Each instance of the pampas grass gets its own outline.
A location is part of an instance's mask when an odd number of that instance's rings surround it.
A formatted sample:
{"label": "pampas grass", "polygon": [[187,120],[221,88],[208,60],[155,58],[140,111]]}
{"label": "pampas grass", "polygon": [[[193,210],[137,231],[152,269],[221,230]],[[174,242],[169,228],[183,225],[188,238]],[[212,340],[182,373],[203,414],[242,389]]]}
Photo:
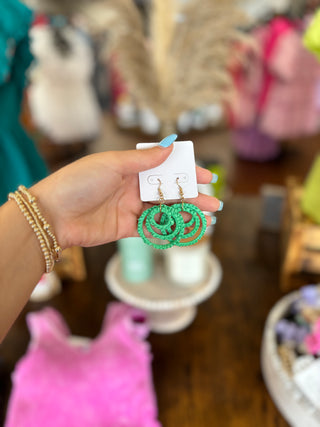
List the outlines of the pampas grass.
{"label": "pampas grass", "polygon": [[94,33],[104,32],[108,29],[108,52],[116,62],[122,76],[126,82],[129,89],[135,100],[141,108],[148,107],[152,109],[157,105],[158,87],[154,78],[154,69],[152,61],[152,49],[150,49],[150,42],[145,33],[145,27],[139,11],[132,0],[105,0],[88,3],[82,9],[81,14],[86,20],[89,29]]}
{"label": "pampas grass", "polygon": [[249,43],[249,38],[238,28],[247,24],[247,18],[235,8],[235,0],[193,0],[183,3],[179,0],[153,0],[150,8],[147,28],[146,30],[139,12],[132,0],[100,0],[86,5],[84,13],[94,26],[94,19],[99,30],[107,28],[110,35],[110,52],[114,53],[121,73],[125,80],[131,93],[139,106],[151,108],[163,124],[174,123],[183,111],[195,109],[214,102],[223,102],[229,100],[233,94],[232,80],[228,71],[232,58],[241,61],[241,56],[236,48],[236,43]]}

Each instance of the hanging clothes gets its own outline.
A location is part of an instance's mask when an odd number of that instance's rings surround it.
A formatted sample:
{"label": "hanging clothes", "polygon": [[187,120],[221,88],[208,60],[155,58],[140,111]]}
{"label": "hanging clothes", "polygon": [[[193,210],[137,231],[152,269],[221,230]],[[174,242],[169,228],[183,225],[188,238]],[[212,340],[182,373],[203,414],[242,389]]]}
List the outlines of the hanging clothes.
{"label": "hanging clothes", "polygon": [[[277,139],[284,139],[295,138],[316,134],[319,128],[319,111],[316,104],[316,89],[318,85],[320,74],[320,65],[314,56],[303,47],[302,37],[299,31],[293,25],[289,26],[280,33],[270,55],[266,59],[265,63],[271,75],[271,82],[267,92],[265,102],[261,112],[260,123],[261,131]],[[281,20],[275,20],[271,25],[271,31],[276,31],[277,25],[281,25]]]}
{"label": "hanging clothes", "polygon": [[90,141],[97,137],[100,131],[101,112],[92,82],[94,67],[93,50],[87,37],[79,30],[67,23],[61,26],[56,26],[52,23],[47,23],[42,21],[35,24],[30,32],[32,52],[36,60],[30,76],[31,82],[28,93],[28,97],[31,114],[35,125],[56,144],[65,144]]}
{"label": "hanging clothes", "polygon": [[31,335],[31,341],[27,353],[18,363],[13,374],[13,389],[9,403],[5,427],[28,427],[32,426],[65,427],[161,427],[157,419],[157,408],[151,373],[151,357],[149,344],[145,340],[149,331],[143,312],[120,303],[113,303],[108,306],[101,333],[96,339],[76,345],[70,341],[70,333],[61,315],[50,307],[38,312],[28,314],[27,321]]}
{"label": "hanging clothes", "polygon": [[7,0],[0,3],[0,124],[0,205],[6,201],[8,193],[16,189],[21,183],[28,187],[46,176],[48,172],[46,165],[37,150],[33,142],[24,131],[19,119],[24,89],[26,81],[26,72],[32,60],[29,48],[28,30],[32,20],[32,12],[24,5],[17,0]]}
{"label": "hanging clothes", "polygon": [[320,65],[314,57],[303,46],[300,31],[296,24],[285,18],[276,17],[268,24],[256,29],[253,34],[257,44],[256,49],[248,49],[246,64],[233,71],[234,79],[237,91],[237,96],[231,107],[231,126],[236,129],[253,126],[262,133],[277,140],[293,138],[314,134],[318,131],[319,113],[316,100],[316,96],[320,73]]}

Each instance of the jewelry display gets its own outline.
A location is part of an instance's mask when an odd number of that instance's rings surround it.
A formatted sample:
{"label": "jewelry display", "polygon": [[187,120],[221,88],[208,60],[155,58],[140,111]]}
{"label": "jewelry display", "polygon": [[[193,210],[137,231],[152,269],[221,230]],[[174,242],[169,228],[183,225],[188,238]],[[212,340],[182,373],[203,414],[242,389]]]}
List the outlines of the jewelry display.
{"label": "jewelry display", "polygon": [[[201,210],[192,204],[184,203],[180,203],[172,206],[163,205],[160,211],[160,206],[154,206],[143,212],[138,222],[138,231],[140,235],[145,243],[152,246],[157,249],[166,249],[175,246],[189,246],[198,242],[203,236],[205,232],[207,222],[205,216]],[[166,242],[168,243],[155,243],[146,236],[143,227],[144,223],[151,236]],[[191,215],[191,219],[184,223],[183,213],[187,213]],[[155,218],[157,214],[161,214],[161,218],[158,222]]]}
{"label": "jewelry display", "polygon": [[[172,154],[173,158],[167,160],[168,164],[164,163],[160,168],[154,169],[146,172],[140,176],[140,185],[141,197],[143,201],[153,201],[154,194],[152,188],[157,182],[158,186],[158,204],[144,211],[140,217],[138,223],[138,232],[145,243],[152,246],[157,249],[166,249],[176,246],[189,246],[198,242],[203,236],[206,230],[207,222],[204,214],[199,208],[192,204],[185,202],[185,193],[182,187],[182,183],[188,187],[189,196],[194,197],[194,185],[196,185],[195,166],[192,141],[181,141],[175,143],[175,147],[176,151]],[[181,168],[180,163],[184,155],[184,171],[178,174],[173,171],[174,167]],[[181,202],[171,205],[164,204],[168,200],[176,200],[179,196]],[[169,197],[165,197],[162,186],[165,181],[166,187],[166,193],[169,193]],[[171,176],[175,177],[174,181],[166,177]],[[172,190],[172,186],[178,187]]]}

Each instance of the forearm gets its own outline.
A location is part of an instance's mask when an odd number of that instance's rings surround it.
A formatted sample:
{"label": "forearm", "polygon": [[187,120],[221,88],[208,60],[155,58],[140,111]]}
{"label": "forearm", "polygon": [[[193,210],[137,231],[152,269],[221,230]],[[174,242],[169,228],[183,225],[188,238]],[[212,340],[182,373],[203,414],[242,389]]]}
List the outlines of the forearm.
{"label": "forearm", "polygon": [[10,327],[17,317],[29,298],[32,291],[44,272],[45,267],[43,255],[37,237],[29,224],[14,201],[9,201],[0,208],[0,311],[0,343]]}

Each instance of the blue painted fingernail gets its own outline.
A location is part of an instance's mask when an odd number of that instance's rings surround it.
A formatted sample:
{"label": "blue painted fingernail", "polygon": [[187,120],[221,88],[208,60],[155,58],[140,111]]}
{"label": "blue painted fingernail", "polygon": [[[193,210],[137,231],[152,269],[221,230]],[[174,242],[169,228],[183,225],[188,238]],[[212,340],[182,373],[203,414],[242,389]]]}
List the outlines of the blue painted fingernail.
{"label": "blue painted fingernail", "polygon": [[178,135],[176,134],[171,134],[162,140],[159,144],[159,146],[166,148],[168,147],[177,139]]}
{"label": "blue painted fingernail", "polygon": [[219,206],[218,211],[222,211],[224,204],[222,201],[219,201]]}
{"label": "blue painted fingernail", "polygon": [[212,178],[210,182],[211,183],[216,183],[218,180],[219,176],[217,174],[213,173],[212,174]]}
{"label": "blue painted fingernail", "polygon": [[211,223],[212,225],[216,224],[217,220],[217,219],[214,215],[211,219]]}

